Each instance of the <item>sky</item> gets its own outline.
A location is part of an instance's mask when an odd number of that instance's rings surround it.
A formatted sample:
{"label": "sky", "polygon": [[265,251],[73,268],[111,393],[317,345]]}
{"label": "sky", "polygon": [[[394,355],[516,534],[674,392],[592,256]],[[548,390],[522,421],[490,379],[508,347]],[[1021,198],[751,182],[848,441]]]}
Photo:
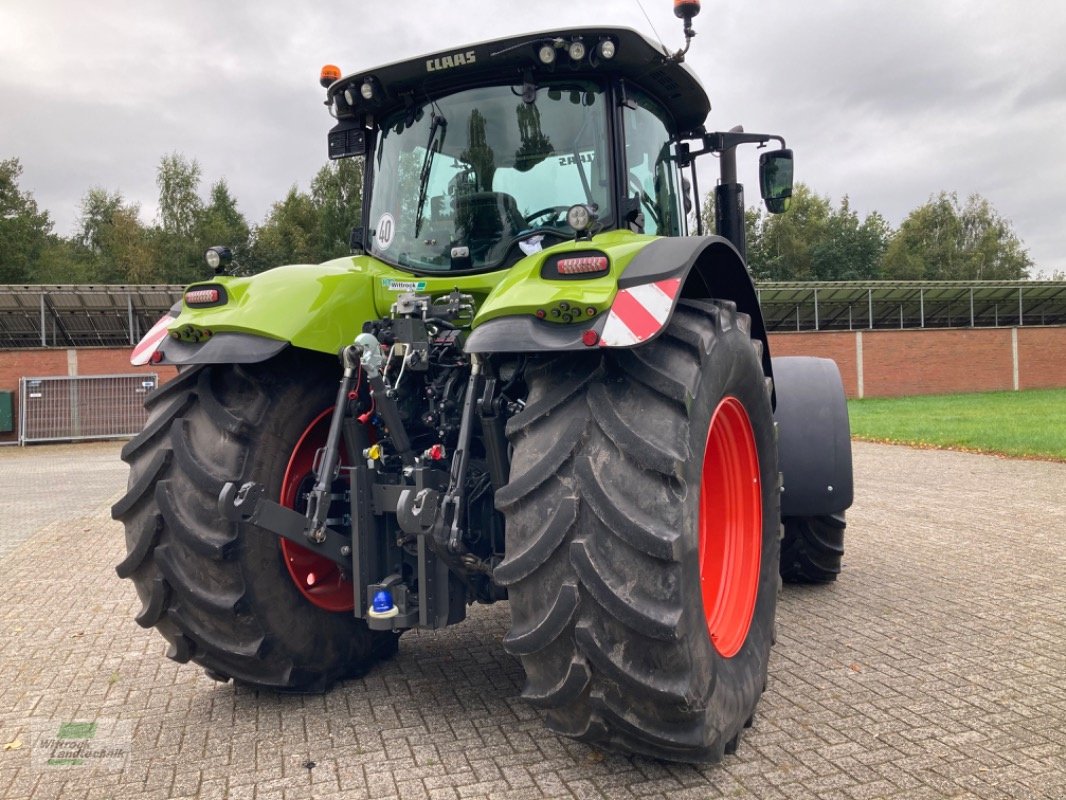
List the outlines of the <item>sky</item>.
{"label": "sky", "polygon": [[[50,214],[60,235],[74,232],[85,191],[98,185],[139,203],[146,223],[156,215],[155,171],[162,155],[177,151],[201,164],[205,198],[211,183],[224,177],[249,221],[258,223],[294,183],[305,189],[325,159],[326,133],[331,124],[317,76],[323,63],[337,63],[345,74],[466,43],[558,27],[611,24],[635,28],[675,49],[683,42],[670,0],[641,0],[648,18],[635,0],[581,0],[409,2],[374,0],[315,2],[185,0],[175,3],[116,0],[4,0],[0,5],[0,158],[19,157],[24,170],[21,183]],[[708,130],[744,129],[783,135],[795,152],[797,178],[837,203],[845,194],[860,215],[877,210],[894,225],[940,190],[984,196],[1009,220],[1042,274],[1066,269],[1066,5],[1056,0],[893,0],[876,3],[847,0],[755,0],[703,2],[688,60],[712,99]],[[750,205],[758,201],[756,152],[751,149],[740,153],[740,175]],[[699,184],[704,193],[713,183],[709,168]]]}

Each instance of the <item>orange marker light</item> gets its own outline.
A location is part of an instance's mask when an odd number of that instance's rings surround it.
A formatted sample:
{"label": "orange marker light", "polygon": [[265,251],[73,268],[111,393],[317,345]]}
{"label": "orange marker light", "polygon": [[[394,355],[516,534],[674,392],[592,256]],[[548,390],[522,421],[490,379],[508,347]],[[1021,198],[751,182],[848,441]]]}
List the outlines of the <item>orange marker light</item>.
{"label": "orange marker light", "polygon": [[327,88],[335,81],[341,77],[341,72],[339,66],[328,64],[322,67],[320,74],[320,84],[323,88]]}
{"label": "orange marker light", "polygon": [[679,18],[686,19],[690,19],[695,16],[700,12],[700,0],[674,0],[674,14]]}

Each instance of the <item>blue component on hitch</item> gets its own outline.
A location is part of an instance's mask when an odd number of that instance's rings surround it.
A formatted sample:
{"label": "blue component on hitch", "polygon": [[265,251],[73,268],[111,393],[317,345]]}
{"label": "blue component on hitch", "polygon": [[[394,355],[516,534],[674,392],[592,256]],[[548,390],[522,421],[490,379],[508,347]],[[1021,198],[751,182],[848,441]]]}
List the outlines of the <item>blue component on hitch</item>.
{"label": "blue component on hitch", "polygon": [[387,589],[378,589],[374,594],[370,607],[367,611],[367,615],[371,618],[376,619],[386,619],[399,616],[399,609],[395,604],[391,592]]}
{"label": "blue component on hitch", "polygon": [[380,590],[374,594],[372,605],[372,609],[375,614],[380,615],[386,614],[394,608],[393,599],[391,593],[387,590]]}

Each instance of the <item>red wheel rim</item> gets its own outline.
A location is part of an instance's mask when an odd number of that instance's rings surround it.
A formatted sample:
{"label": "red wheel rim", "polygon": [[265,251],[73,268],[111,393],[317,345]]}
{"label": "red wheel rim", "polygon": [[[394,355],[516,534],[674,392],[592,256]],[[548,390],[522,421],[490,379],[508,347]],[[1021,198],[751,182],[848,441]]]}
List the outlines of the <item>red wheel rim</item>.
{"label": "red wheel rim", "polygon": [[[342,573],[334,562],[300,545],[281,539],[281,552],[291,578],[303,596],[317,607],[334,612],[351,611],[354,607],[353,584]],[[280,504],[303,512],[305,505],[299,500],[311,487],[313,479],[313,463],[317,451],[325,445],[332,412],[330,407],[316,417],[301,435],[289,459],[281,486]],[[348,463],[342,447],[341,462]]]}
{"label": "red wheel rim", "polygon": [[712,644],[723,657],[731,657],[739,651],[745,641],[753,615],[759,581],[762,535],[762,498],[758,454],[750,420],[742,404],[735,397],[727,397],[719,403],[712,417],[705,450],[699,507],[699,557],[701,590],[708,631]]}

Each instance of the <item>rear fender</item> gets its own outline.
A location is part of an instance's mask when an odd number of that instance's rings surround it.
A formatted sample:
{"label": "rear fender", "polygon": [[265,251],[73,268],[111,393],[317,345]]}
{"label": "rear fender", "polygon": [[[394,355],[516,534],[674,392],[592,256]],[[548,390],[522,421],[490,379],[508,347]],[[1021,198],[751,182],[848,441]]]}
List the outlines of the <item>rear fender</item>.
{"label": "rear fender", "polygon": [[527,313],[498,316],[477,326],[466,342],[465,350],[476,353],[584,350],[594,347],[613,348],[632,348],[653,340],[665,329],[680,299],[717,299],[735,301],[738,310],[751,318],[751,336],[763,343],[763,371],[772,377],[772,366],[765,327],[755,288],[739,253],[728,240],[717,236],[700,237],[669,237],[650,240],[630,258],[617,280],[616,291],[608,311],[584,323],[560,325],[539,320]]}
{"label": "rear fender", "polygon": [[775,358],[773,364],[777,394],[775,417],[779,432],[779,466],[783,479],[781,515],[804,517],[837,514],[851,506],[853,499],[853,481],[850,427],[845,393],[836,363],[829,359],[809,357]]}
{"label": "rear fender", "polygon": [[[249,277],[221,276],[209,282],[188,286],[181,303],[168,313],[136,350],[142,364],[248,363],[266,360],[288,346],[335,355],[341,347],[352,343],[366,321],[386,317],[400,293],[415,292],[439,297],[457,288],[473,296],[475,304],[483,301],[506,274],[506,270],[472,275],[414,275],[398,270],[367,255],[341,258],[318,265],[293,265],[280,267]],[[215,292],[208,301],[188,303],[190,292]]]}

